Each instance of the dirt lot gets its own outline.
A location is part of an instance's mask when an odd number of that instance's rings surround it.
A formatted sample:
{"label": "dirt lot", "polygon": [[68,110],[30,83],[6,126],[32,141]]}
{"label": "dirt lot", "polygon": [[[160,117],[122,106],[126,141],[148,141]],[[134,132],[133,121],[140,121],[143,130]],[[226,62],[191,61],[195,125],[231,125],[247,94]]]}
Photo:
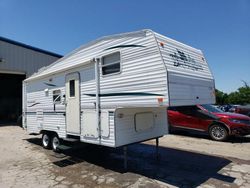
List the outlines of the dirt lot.
{"label": "dirt lot", "polygon": [[40,144],[40,136],[29,136],[25,131],[18,127],[14,126],[0,126],[0,188],[14,187],[18,188],[49,187],[123,187],[200,187],[208,188],[217,187],[250,187],[250,138],[235,138],[223,143],[211,141],[205,136],[201,136],[196,138],[191,135],[169,135],[160,139],[160,161],[155,160],[155,152],[154,141],[150,141],[140,144],[132,145],[128,147],[128,172],[123,172],[123,157],[121,149],[113,149],[89,145],[79,145],[71,149],[66,150],[58,154],[53,153],[52,151],[43,149]]}

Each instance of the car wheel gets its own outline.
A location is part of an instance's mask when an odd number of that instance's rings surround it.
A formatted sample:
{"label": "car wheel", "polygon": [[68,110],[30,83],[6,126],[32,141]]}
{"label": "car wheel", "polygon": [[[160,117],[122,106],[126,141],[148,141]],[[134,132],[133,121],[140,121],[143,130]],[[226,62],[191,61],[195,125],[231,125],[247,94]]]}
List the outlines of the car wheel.
{"label": "car wheel", "polygon": [[212,139],[218,141],[222,141],[226,140],[228,136],[228,132],[225,127],[221,125],[215,124],[216,125],[212,125],[209,130],[209,134]]}
{"label": "car wheel", "polygon": [[57,134],[54,134],[52,137],[52,148],[54,152],[59,152],[60,151],[59,146],[61,143],[61,141]]}
{"label": "car wheel", "polygon": [[42,139],[42,146],[46,149],[50,149],[51,147],[51,138],[50,134],[49,134],[45,132],[44,134],[43,132]]}

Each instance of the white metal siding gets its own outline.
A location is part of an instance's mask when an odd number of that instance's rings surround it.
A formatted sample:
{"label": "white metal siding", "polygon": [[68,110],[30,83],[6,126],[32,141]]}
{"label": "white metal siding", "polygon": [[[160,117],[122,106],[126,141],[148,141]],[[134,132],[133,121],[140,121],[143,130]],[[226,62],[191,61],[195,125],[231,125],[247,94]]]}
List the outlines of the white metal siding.
{"label": "white metal siding", "polygon": [[[115,117],[116,140],[116,147],[133,143],[158,137],[162,136],[168,133],[167,117],[165,108],[122,108],[116,110]],[[136,131],[135,124],[135,114],[138,113],[143,113],[141,112],[147,113],[149,112],[154,114],[155,122],[154,126],[150,129],[143,131]],[[121,114],[123,115],[118,115]]]}
{"label": "white metal siding", "polygon": [[[93,45],[83,49],[55,64],[46,70],[39,74],[31,77],[35,78],[38,76],[48,75],[54,72],[65,69],[68,73],[70,68],[90,61],[91,59],[104,56],[118,51],[121,52],[121,74],[100,76],[100,94],[125,93],[127,92],[156,94],[154,96],[150,95],[146,96],[134,95],[135,96],[127,95],[121,96],[101,97],[101,108],[113,108],[119,106],[126,106],[131,105],[136,106],[141,105],[139,106],[151,105],[158,106],[158,97],[163,97],[165,104],[168,104],[168,98],[167,83],[166,70],[162,61],[154,36],[152,32],[147,32],[146,35],[139,37],[126,37],[101,41]],[[94,97],[90,97],[83,94],[95,94],[95,82],[91,81],[81,84],[81,105],[92,107],[95,101]],[[107,50],[108,48],[119,45],[132,45],[130,44],[145,46],[143,47],[130,47],[117,49]],[[90,73],[91,69],[89,69]]]}
{"label": "white metal siding", "polygon": [[[166,67],[168,76],[169,101],[171,106],[189,105],[200,104],[210,104],[215,103],[214,86],[214,80],[210,70],[204,56],[201,51],[184,44],[178,42],[156,33],[156,37],[160,51]],[[184,61],[180,59],[173,57],[175,55],[180,57],[179,52],[184,54],[188,61]],[[163,45],[162,47],[161,42]]]}
{"label": "white metal siding", "polygon": [[[153,105],[157,105],[158,103],[157,98],[162,95],[164,96],[164,101],[168,103],[167,83],[166,70],[162,62],[161,57],[158,50],[155,39],[152,33],[148,33],[147,37],[135,39],[124,39],[121,44],[125,45],[128,44],[135,44],[144,46],[146,47],[128,48],[124,48],[120,49],[121,55],[121,73],[114,75],[107,75],[101,76],[100,81],[100,94],[115,93],[124,93],[128,92],[143,93],[157,94],[160,96],[142,96],[138,95],[130,96],[132,95],[101,97],[101,106],[110,106],[114,107],[121,106],[126,106],[130,104],[134,106]],[[113,50],[114,52],[118,50]]]}
{"label": "white metal siding", "polygon": [[43,126],[42,129],[44,130],[48,130],[57,132],[58,136],[61,138],[66,138],[66,128],[65,117],[64,115],[60,113],[61,114],[52,114],[54,113],[47,114],[45,113],[43,122]]}
{"label": "white metal siding", "polygon": [[[82,126],[81,129],[81,141],[84,142],[89,143],[102,145],[111,147],[115,147],[115,132],[114,115],[113,110],[107,110],[109,113],[109,135],[106,137],[101,137],[101,139],[96,138],[92,138],[86,137],[84,135],[84,131],[83,114],[81,117]],[[94,124],[93,126],[95,126]]]}
{"label": "white metal siding", "polygon": [[[26,94],[26,99],[27,103],[24,106],[25,111],[26,115],[26,123],[28,132],[33,133],[38,133],[42,130],[46,130],[55,131],[58,133],[59,137],[61,137],[65,138],[66,136],[66,128],[64,112],[65,112],[65,105],[61,104],[57,104],[55,105],[55,109],[54,111],[53,98],[53,90],[57,89],[61,89],[62,96],[65,92],[65,87],[58,87],[51,89],[50,87],[48,94],[49,95],[46,95],[44,89],[49,87],[44,84],[43,83],[44,87],[45,88],[41,87],[44,80],[37,82],[37,89],[40,89],[36,91],[34,91],[29,89],[29,86],[27,86],[27,90],[30,90],[30,92]],[[41,111],[44,113],[40,116],[42,116],[38,122],[37,119],[37,111]]]}
{"label": "white metal siding", "polygon": [[27,114],[26,118],[27,122],[27,129],[28,133],[38,133],[36,134],[40,133],[42,127],[38,124],[36,117],[36,114]]}
{"label": "white metal siding", "polygon": [[96,98],[92,96],[89,96],[89,94],[96,94],[96,88],[95,73],[95,69],[94,64],[89,64],[91,65],[83,66],[85,67],[78,71],[80,71],[81,82],[80,87],[81,87],[80,91],[81,95],[81,102],[80,100],[82,110],[85,109],[91,109],[95,108],[95,106]]}

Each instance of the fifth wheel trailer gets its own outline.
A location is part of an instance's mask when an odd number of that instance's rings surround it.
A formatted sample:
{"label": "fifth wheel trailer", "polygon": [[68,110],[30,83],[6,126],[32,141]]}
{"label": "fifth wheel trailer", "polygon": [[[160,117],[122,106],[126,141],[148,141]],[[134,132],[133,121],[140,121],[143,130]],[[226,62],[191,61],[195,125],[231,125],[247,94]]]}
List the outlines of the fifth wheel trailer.
{"label": "fifth wheel trailer", "polygon": [[56,150],[61,140],[77,139],[82,142],[112,147],[118,147],[142,141],[160,137],[168,133],[168,124],[166,112],[166,108],[170,106],[204,104],[210,104],[215,102],[214,89],[214,80],[203,53],[199,50],[166,37],[150,30],[142,30],[134,32],[105,36],[80,47],[49,66],[44,68],[25,80],[23,84],[23,125],[30,134],[43,134],[42,141],[44,147],[51,147]]}

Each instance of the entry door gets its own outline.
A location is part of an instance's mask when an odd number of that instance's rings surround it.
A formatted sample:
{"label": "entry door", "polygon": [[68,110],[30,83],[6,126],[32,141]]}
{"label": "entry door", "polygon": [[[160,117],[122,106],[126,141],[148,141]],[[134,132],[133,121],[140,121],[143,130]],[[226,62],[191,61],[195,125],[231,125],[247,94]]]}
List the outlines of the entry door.
{"label": "entry door", "polygon": [[79,73],[73,73],[66,76],[66,127],[67,133],[78,134],[80,134],[80,100],[79,81]]}

